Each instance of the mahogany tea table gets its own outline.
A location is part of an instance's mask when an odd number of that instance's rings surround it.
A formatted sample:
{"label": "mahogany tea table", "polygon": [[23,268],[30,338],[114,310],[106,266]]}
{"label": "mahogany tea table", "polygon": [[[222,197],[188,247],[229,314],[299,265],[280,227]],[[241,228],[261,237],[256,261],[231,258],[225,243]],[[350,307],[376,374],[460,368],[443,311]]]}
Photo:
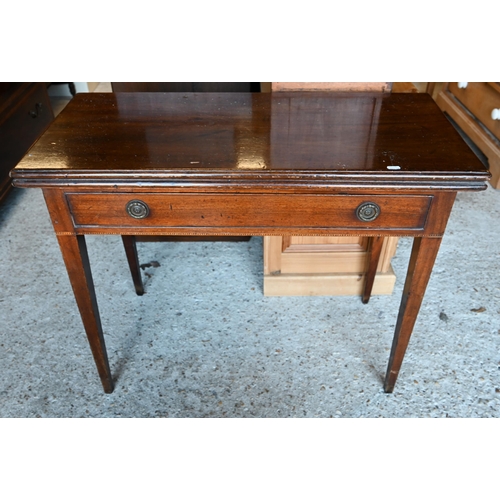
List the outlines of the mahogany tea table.
{"label": "mahogany tea table", "polygon": [[247,236],[256,235],[363,236],[373,237],[371,257],[365,280],[364,303],[368,301],[383,237],[392,236],[411,236],[414,240],[384,385],[386,393],[393,390],[457,192],[461,190],[484,190],[490,176],[428,94],[306,93],[129,93],[77,94],[12,172],[14,186],[42,188],[104,391],[113,392],[113,378],[108,361],[84,235],[122,235],[137,294],[143,293],[135,244],[135,236]]}

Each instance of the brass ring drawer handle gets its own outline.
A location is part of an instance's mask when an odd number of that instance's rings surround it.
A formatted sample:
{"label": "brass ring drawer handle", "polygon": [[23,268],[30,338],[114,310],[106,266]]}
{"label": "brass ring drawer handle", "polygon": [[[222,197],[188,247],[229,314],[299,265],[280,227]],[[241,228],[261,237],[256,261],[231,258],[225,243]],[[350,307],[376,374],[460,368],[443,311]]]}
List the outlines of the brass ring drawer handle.
{"label": "brass ring drawer handle", "polygon": [[356,210],[356,215],[358,219],[364,222],[370,222],[376,219],[380,214],[380,207],[376,203],[370,202],[365,202],[358,206]]}
{"label": "brass ring drawer handle", "polygon": [[149,215],[150,211],[148,206],[145,202],[138,200],[132,200],[127,203],[126,208],[127,214],[136,219],[144,219]]}

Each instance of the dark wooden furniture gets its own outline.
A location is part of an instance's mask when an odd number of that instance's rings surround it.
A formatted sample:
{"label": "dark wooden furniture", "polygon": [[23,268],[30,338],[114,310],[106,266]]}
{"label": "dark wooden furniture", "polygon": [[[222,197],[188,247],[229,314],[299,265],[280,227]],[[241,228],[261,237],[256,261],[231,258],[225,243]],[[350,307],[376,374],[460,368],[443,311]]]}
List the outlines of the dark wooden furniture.
{"label": "dark wooden furniture", "polygon": [[0,82],[0,202],[6,196],[12,185],[9,175],[10,170],[20,161],[30,147],[53,119],[53,114],[47,92],[45,83],[12,83]]}
{"label": "dark wooden furniture", "polygon": [[[377,238],[395,235],[414,237],[414,241],[384,386],[385,391],[392,393],[457,191],[484,189],[490,174],[463,141],[428,94],[346,94],[300,93],[264,94],[158,94],[77,94],[20,164],[12,172],[15,186],[42,188],[105,392],[113,391],[113,377],[108,362],[85,242],[85,235],[121,234],[124,238],[138,293],[142,292],[136,264],[136,249],[126,240],[133,235],[363,235]],[[350,113],[336,114],[337,108],[366,106],[366,100],[376,100],[380,108],[376,125],[371,119],[364,123],[350,121]],[[372,140],[367,146],[365,127],[377,128]],[[338,116],[338,120],[311,120],[323,115]],[[340,145],[335,138],[344,137]]]}
{"label": "dark wooden furniture", "polygon": [[256,82],[111,82],[113,92],[260,92],[260,83]]}
{"label": "dark wooden furniture", "polygon": [[492,178],[490,182],[494,188],[500,189],[500,82],[453,82],[446,83],[436,97],[436,102],[443,111],[448,114],[487,158]]}

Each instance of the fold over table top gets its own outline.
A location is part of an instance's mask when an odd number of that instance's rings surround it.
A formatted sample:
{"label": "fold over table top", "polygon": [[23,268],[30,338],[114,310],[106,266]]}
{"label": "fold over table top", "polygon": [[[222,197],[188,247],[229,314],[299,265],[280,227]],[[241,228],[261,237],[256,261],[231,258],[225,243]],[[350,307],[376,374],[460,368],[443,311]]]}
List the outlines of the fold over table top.
{"label": "fold over table top", "polygon": [[68,185],[105,184],[171,186],[193,185],[206,186],[216,185],[246,188],[268,185],[290,189],[345,187],[428,189],[484,189],[489,173],[449,122],[428,94],[306,93],[252,93],[78,93],[13,171],[14,184],[20,187],[52,187]]}

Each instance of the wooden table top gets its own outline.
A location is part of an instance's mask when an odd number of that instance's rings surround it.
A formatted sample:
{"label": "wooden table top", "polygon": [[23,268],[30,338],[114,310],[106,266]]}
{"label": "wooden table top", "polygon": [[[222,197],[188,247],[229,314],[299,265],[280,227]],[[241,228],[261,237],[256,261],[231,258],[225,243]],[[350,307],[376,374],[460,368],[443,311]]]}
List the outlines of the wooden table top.
{"label": "wooden table top", "polygon": [[18,186],[59,185],[70,182],[107,181],[134,181],[177,182],[195,179],[199,182],[233,184],[280,183],[344,185],[439,186],[443,189],[483,189],[490,174],[448,121],[428,94],[299,93],[101,93],[78,93],[10,175]]}

